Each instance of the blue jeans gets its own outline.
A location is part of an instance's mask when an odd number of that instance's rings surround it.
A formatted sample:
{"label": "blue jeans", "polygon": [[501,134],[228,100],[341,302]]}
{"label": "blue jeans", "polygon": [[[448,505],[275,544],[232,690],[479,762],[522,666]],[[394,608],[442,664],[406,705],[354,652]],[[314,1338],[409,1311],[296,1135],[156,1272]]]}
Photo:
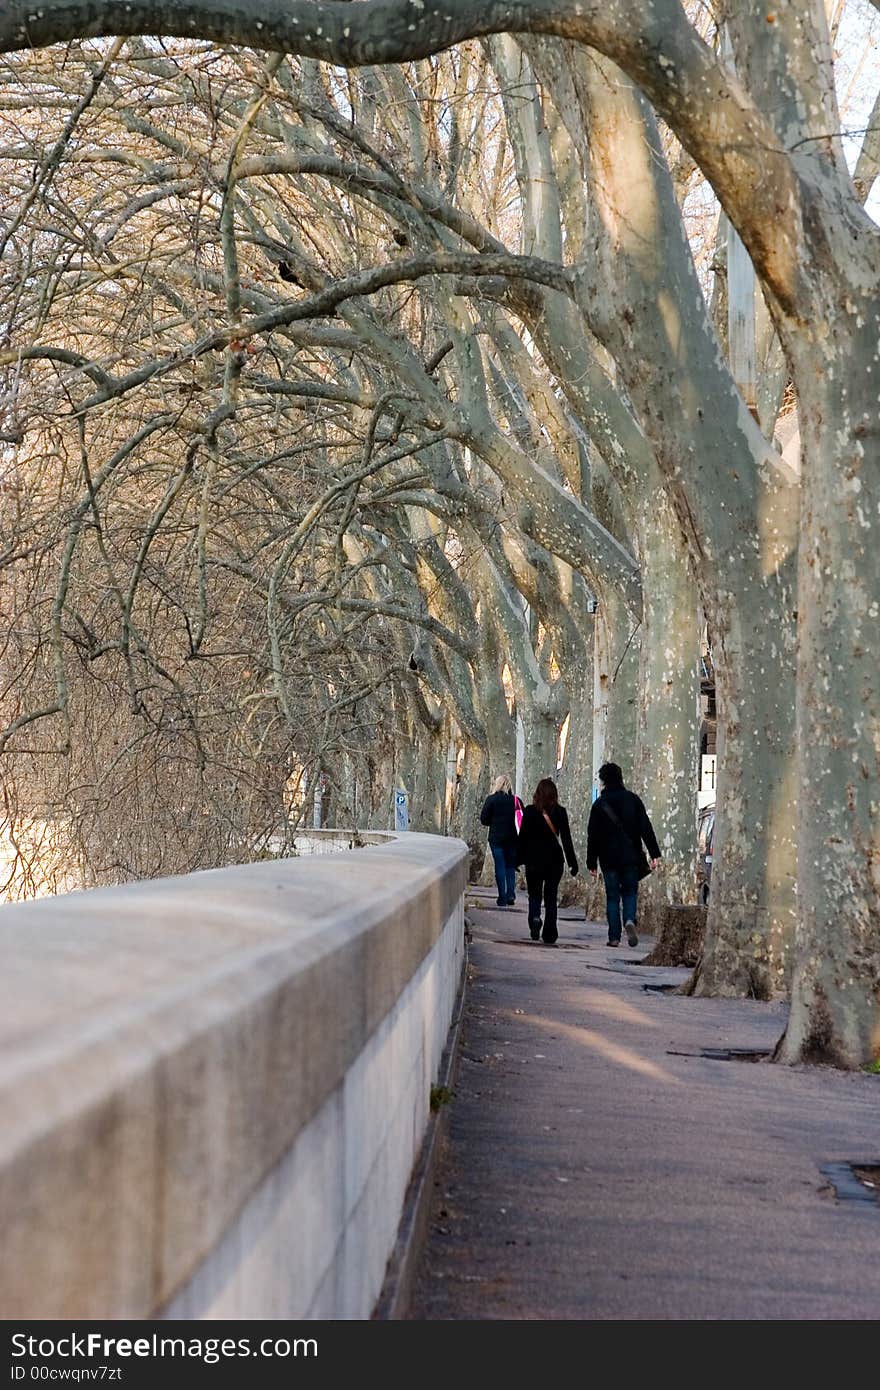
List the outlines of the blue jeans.
{"label": "blue jeans", "polygon": [[[618,869],[602,869],[606,892],[606,900],[609,940],[620,942],[623,922],[636,920],[638,884],[638,868],[634,866]],[[621,899],[623,910],[623,918],[621,918]]]}
{"label": "blue jeans", "polygon": [[511,903],[515,900],[516,878],[516,842],[505,845],[489,844],[493,856],[498,894],[498,898],[501,903]]}

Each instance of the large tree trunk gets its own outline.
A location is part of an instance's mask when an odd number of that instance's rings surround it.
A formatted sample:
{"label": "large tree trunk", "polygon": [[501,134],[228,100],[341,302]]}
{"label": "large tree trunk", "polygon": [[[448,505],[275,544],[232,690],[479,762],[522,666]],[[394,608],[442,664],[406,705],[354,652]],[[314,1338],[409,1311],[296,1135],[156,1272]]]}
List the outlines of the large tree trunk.
{"label": "large tree trunk", "polygon": [[451,829],[452,834],[466,841],[470,847],[473,855],[479,853],[482,858],[484,832],[479,820],[479,812],[488,790],[488,751],[471,740],[466,740],[461,765],[460,779],[457,787]]}
{"label": "large tree trunk", "polygon": [[415,762],[411,773],[412,783],[410,790],[410,829],[426,833],[442,834],[444,829],[446,786],[446,767],[448,740],[447,724],[444,720],[437,728],[430,730],[424,727],[419,728]]}
{"label": "large tree trunk", "polygon": [[591,328],[614,354],[637,417],[652,446],[688,544],[712,630],[719,687],[719,731],[723,744],[716,827],[716,858],[702,991],[734,995],[784,986],[793,932],[794,836],[791,779],[786,780],[793,739],[784,711],[793,705],[793,549],[796,542],[796,488],[744,406],[717,343],[686,241],[655,121],[635,88],[612,65],[577,52],[571,62],[577,100],[560,89],[559,100],[584,157],[596,210],[589,268],[579,301]]}
{"label": "large tree trunk", "polygon": [[799,589],[798,709],[800,874],[797,955],[790,1020],[780,1055],[787,1061],[816,1060],[854,1068],[880,1057],[880,670],[877,639],[880,616],[880,363],[880,279],[876,241],[873,275],[862,265],[862,284],[874,282],[870,296],[851,280],[814,320],[822,329],[788,344],[798,387],[803,463]]}
{"label": "large tree trunk", "polygon": [[638,695],[639,646],[639,625],[632,620],[622,602],[610,588],[604,588],[600,597],[595,624],[595,694],[593,759],[595,772],[606,761],[614,762],[622,768],[625,782],[631,782],[636,758],[636,714]]}
{"label": "large tree trunk", "polygon": [[555,779],[559,730],[559,719],[551,691],[547,688],[538,687],[533,698],[521,711],[525,740],[525,753],[523,777],[523,784],[526,790],[526,800],[530,800],[539,781],[545,778]]}
{"label": "large tree trunk", "polygon": [[559,784],[560,798],[567,807],[573,840],[579,857],[584,857],[586,844],[586,829],[590,811],[593,776],[593,693],[594,679],[592,650],[585,648],[580,663],[567,663],[562,673],[569,700],[569,723]]}
{"label": "large tree trunk", "polygon": [[711,893],[705,951],[696,993],[767,998],[787,987],[792,967],[795,918],[796,802],[793,721],[780,716],[794,695],[789,654],[778,636],[786,627],[769,594],[763,607],[751,607],[745,593],[722,615],[718,608],[713,616],[713,655],[716,673],[718,789]]}
{"label": "large tree trunk", "polygon": [[662,871],[643,882],[640,898],[647,904],[695,902],[696,893],[696,795],[699,753],[696,726],[698,699],[698,595],[679,525],[668,497],[659,488],[651,500],[649,517],[645,501],[639,508],[643,586],[643,624],[641,628],[637,765],[633,785],[644,800],[656,832],[663,858]]}

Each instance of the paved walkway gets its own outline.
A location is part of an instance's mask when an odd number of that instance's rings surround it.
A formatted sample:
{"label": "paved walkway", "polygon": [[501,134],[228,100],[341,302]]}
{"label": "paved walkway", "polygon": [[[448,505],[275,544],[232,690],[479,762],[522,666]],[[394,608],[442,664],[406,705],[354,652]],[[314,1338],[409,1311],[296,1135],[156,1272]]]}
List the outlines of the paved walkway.
{"label": "paved walkway", "polygon": [[688,975],[631,964],[651,947],[607,949],[605,928],[584,921],[575,910],[562,911],[559,949],[530,943],[523,909],[496,910],[492,893],[470,890],[487,906],[471,913],[475,923],[459,1075],[449,1117],[449,1134],[411,1316],[422,1319],[875,1319],[880,1311],[880,1204],[837,1200],[819,1165],[845,1160],[880,1162],[880,1077],[703,1058],[701,1048],[770,1048],[783,1029],[785,1009],[779,1004],[688,999],[643,988]]}

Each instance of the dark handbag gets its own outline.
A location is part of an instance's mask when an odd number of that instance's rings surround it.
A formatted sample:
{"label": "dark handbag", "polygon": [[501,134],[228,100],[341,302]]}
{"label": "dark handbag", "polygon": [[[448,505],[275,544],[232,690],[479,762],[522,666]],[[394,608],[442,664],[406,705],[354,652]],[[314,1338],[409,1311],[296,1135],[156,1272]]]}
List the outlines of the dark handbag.
{"label": "dark handbag", "polygon": [[[637,855],[637,874],[639,882],[652,873],[652,869],[650,862],[641,847],[634,847]],[[602,800],[600,804],[602,809],[608,816],[612,822],[628,841],[629,837],[619,818],[610,806]]]}

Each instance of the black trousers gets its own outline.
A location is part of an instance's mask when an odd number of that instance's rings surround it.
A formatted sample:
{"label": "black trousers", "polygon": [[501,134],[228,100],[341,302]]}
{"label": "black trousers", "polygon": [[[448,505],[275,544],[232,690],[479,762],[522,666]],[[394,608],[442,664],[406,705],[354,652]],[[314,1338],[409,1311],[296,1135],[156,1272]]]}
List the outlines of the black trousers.
{"label": "black trousers", "polygon": [[557,925],[557,896],[563,870],[562,866],[548,865],[544,864],[531,866],[526,864],[526,876],[529,905],[528,915],[530,925],[541,917],[543,900],[543,924],[542,939],[546,942],[555,942],[558,936]]}

